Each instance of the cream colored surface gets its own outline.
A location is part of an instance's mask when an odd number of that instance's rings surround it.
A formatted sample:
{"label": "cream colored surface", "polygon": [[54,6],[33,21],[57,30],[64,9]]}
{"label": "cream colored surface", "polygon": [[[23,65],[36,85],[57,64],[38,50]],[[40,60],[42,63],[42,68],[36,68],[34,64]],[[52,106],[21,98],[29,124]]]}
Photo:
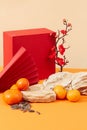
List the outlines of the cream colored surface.
{"label": "cream colored surface", "polygon": [[67,18],[72,24],[73,25],[73,29],[72,31],[66,39],[66,43],[71,46],[70,49],[67,50],[67,54],[66,55],[69,61],[69,65],[68,63],[67,67],[80,68],[87,68],[87,55],[86,57],[87,51],[86,53],[87,47],[87,23],[87,14],[86,16],[87,8],[87,0],[19,0],[15,1],[9,0],[0,0],[0,66],[4,65],[3,64],[3,31],[14,30],[24,29],[35,28],[45,27],[51,29],[55,31],[58,29],[62,29],[62,20],[63,18]]}

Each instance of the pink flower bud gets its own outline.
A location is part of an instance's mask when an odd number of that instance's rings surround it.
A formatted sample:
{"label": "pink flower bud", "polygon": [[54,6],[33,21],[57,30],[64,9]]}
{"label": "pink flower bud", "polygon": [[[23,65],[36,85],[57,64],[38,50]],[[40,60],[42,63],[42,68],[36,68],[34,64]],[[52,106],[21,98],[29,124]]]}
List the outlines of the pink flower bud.
{"label": "pink flower bud", "polygon": [[72,27],[71,23],[67,23],[69,24],[66,26],[70,27],[71,26]]}

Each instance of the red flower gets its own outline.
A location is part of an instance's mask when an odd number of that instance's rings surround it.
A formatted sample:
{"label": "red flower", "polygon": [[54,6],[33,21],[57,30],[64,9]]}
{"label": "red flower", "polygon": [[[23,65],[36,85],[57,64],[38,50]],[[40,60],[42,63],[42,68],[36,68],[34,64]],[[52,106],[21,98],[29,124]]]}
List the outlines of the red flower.
{"label": "red flower", "polygon": [[62,44],[58,46],[59,51],[61,55],[63,55],[65,51],[65,49],[63,45],[64,44]]}
{"label": "red flower", "polygon": [[49,59],[55,59],[56,53],[57,52],[53,52],[49,55]]}
{"label": "red flower", "polygon": [[61,33],[64,35],[66,35],[67,31],[65,30],[61,30]]}
{"label": "red flower", "polygon": [[52,52],[55,51],[55,47],[54,45],[51,49]]}
{"label": "red flower", "polygon": [[61,66],[64,66],[65,64],[65,59],[58,57],[56,59],[57,64]]}
{"label": "red flower", "polygon": [[55,47],[54,45],[51,49],[48,57],[50,58],[48,59],[54,59],[56,55]]}

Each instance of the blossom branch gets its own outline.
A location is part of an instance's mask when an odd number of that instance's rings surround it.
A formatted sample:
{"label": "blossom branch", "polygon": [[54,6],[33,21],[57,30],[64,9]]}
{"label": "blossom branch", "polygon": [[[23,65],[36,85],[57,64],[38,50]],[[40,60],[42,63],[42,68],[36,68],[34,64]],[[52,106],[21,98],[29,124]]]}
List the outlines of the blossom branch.
{"label": "blossom branch", "polygon": [[63,23],[65,27],[65,29],[59,31],[58,29],[55,37],[56,39],[56,41],[55,46],[51,49],[51,53],[52,52],[50,56],[51,60],[53,58],[55,58],[55,64],[59,65],[60,67],[60,71],[63,71],[63,67],[66,65],[68,65],[66,64],[70,62],[66,59],[65,54],[65,50],[71,47],[69,46],[65,48],[64,46],[65,40],[65,36],[67,36],[70,30],[71,31],[72,30],[72,26],[71,23],[67,23],[69,22],[65,19],[63,19]]}

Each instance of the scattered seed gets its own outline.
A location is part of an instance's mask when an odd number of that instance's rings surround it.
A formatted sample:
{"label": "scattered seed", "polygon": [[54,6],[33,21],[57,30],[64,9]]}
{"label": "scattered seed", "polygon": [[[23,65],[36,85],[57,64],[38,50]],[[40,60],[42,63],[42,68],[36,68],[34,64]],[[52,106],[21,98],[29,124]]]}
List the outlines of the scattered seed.
{"label": "scattered seed", "polygon": [[35,112],[40,115],[41,113],[37,111]]}
{"label": "scattered seed", "polygon": [[20,102],[21,103],[11,105],[11,108],[14,109],[18,109],[24,112],[28,112],[26,111],[31,112],[35,112],[39,114],[40,116],[40,112],[36,111],[32,109],[31,108],[31,104],[27,101],[24,101]]}
{"label": "scattered seed", "polygon": [[29,112],[35,112],[35,110],[30,109]]}

